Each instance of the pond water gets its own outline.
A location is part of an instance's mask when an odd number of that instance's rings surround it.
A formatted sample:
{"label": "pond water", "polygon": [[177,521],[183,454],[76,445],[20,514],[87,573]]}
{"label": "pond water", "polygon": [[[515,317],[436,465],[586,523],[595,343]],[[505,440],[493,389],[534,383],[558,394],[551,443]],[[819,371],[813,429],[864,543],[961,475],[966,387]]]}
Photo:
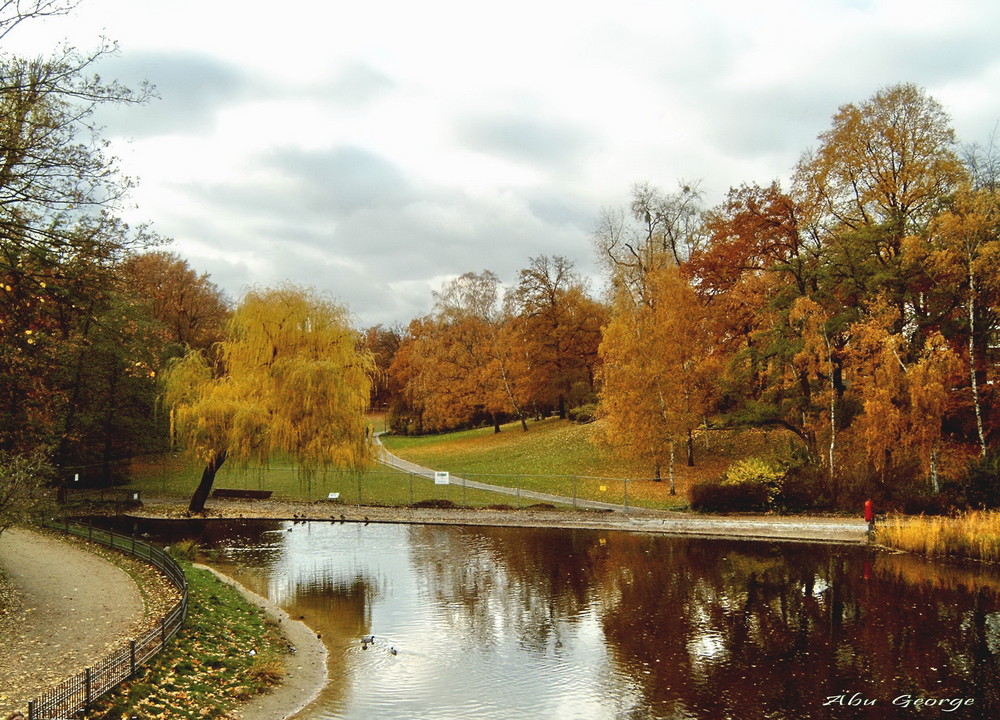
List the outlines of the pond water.
{"label": "pond water", "polygon": [[[218,521],[171,532],[199,536],[215,557],[212,563],[320,632],[330,651],[330,684],[302,718],[449,719],[724,719],[1000,717],[1000,573],[996,567],[947,565],[850,546],[726,541],[596,531],[311,523]],[[362,637],[374,634],[376,643],[364,647]]]}

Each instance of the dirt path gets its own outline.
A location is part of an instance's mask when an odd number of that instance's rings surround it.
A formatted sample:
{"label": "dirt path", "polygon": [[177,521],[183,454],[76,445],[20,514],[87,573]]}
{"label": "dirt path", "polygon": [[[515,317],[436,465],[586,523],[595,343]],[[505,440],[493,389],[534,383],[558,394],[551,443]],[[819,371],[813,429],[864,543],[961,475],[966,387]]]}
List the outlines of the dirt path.
{"label": "dirt path", "polygon": [[0,572],[6,575],[8,598],[0,599],[0,609],[11,608],[0,629],[0,718],[15,709],[22,709],[44,689],[84,669],[85,665],[119,644],[143,624],[144,604],[137,586],[128,574],[107,560],[75,544],[45,534],[13,528],[0,535]]}

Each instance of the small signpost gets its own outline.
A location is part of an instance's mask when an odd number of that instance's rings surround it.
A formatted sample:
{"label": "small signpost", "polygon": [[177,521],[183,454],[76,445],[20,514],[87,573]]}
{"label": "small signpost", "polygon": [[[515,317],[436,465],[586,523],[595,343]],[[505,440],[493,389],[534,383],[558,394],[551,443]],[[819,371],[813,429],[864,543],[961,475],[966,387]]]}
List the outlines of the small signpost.
{"label": "small signpost", "polygon": [[445,471],[435,471],[434,477],[434,481],[436,485],[448,485],[450,482],[449,476],[449,472]]}

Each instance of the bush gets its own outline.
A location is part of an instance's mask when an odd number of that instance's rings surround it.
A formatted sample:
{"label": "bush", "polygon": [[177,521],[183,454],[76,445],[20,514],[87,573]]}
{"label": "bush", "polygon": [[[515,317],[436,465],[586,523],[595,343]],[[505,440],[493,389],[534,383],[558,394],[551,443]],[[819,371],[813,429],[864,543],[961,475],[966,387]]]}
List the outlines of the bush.
{"label": "bush", "polygon": [[1000,507],[1000,453],[994,452],[989,454],[984,458],[979,458],[971,463],[968,468],[964,479],[961,483],[966,502],[970,507],[978,509],[990,509]]}
{"label": "bush", "polygon": [[690,492],[690,506],[694,511],[711,512],[764,511],[768,508],[768,500],[766,488],[762,485],[746,484],[732,484],[728,485],[718,481],[709,481],[692,484]]}
{"label": "bush", "polygon": [[595,419],[597,410],[597,405],[593,403],[588,403],[570,409],[568,413],[569,420],[582,424],[591,422]]}
{"label": "bush", "polygon": [[720,512],[743,511],[765,511],[785,507],[782,494],[785,488],[787,470],[783,466],[761,458],[751,457],[732,464],[719,481],[700,483],[693,486],[691,492],[691,507],[697,510]]}

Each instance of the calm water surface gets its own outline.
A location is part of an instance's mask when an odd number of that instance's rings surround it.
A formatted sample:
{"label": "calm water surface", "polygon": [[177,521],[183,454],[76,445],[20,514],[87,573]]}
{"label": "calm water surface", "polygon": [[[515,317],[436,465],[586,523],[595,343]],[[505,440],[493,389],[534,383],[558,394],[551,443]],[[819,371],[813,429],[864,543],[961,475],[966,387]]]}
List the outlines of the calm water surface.
{"label": "calm water surface", "polygon": [[[217,550],[215,565],[319,631],[330,649],[330,684],[304,717],[391,720],[399,718],[482,719],[739,718],[1000,718],[1000,572],[988,566],[949,566],[852,547],[723,541],[589,531],[268,522],[219,523],[202,528],[203,542]],[[906,696],[926,702],[953,699],[962,706],[905,707]],[[371,633],[377,641],[365,650],[360,639]]]}

